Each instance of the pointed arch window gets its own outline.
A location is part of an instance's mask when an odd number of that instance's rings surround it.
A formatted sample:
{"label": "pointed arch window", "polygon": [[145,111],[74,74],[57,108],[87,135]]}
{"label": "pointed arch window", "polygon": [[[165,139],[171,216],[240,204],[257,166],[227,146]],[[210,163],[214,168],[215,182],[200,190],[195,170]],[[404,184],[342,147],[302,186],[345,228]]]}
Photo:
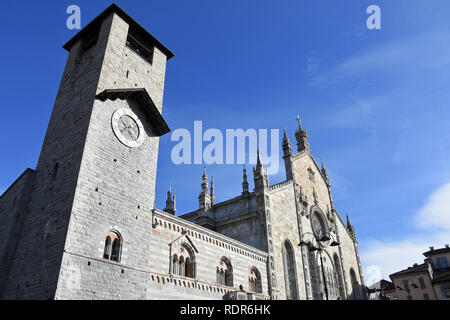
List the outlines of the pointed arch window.
{"label": "pointed arch window", "polygon": [[185,276],[185,272],[184,274],[185,268],[185,261],[183,256],[181,256],[179,260],[179,275],[181,276]]}
{"label": "pointed arch window", "polygon": [[340,261],[338,256],[336,252],[334,255],[334,266],[336,271],[336,275],[337,279],[336,279],[339,296],[342,299],[344,299],[345,295],[344,289],[344,285],[342,273],[342,269]]}
{"label": "pointed arch window", "polygon": [[222,257],[217,268],[216,273],[218,273],[218,284],[231,287],[233,286],[233,270],[231,262],[227,257]]}
{"label": "pointed arch window", "polygon": [[172,273],[174,274],[178,274],[178,263],[179,263],[178,259],[178,255],[176,254],[173,255],[172,264]]}
{"label": "pointed arch window", "polygon": [[255,267],[252,267],[250,272],[249,279],[249,291],[252,292],[258,293],[262,293],[261,275],[260,274],[259,270]]}
{"label": "pointed arch window", "polygon": [[184,274],[189,277],[193,277],[191,276],[192,274],[192,265],[189,257],[188,256],[185,260],[185,264],[184,268],[185,266]]}
{"label": "pointed arch window", "polygon": [[290,300],[294,300],[298,299],[297,286],[297,278],[296,273],[294,252],[293,248],[291,244],[288,240],[285,240],[282,247],[283,266],[285,283],[286,299]]}
{"label": "pointed arch window", "polygon": [[196,267],[194,251],[188,244],[184,243],[176,248],[171,260],[172,265],[171,270],[172,274],[185,277],[192,278],[196,278]]}

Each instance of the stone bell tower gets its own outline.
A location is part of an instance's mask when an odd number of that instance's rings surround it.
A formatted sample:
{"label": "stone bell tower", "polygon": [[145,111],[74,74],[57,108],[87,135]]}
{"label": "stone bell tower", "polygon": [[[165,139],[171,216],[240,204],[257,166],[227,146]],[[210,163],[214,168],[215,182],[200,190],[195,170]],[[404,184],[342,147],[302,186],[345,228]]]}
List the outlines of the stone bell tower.
{"label": "stone bell tower", "polygon": [[[146,298],[145,281],[137,270],[147,269],[151,264],[149,247],[142,240],[148,238],[152,227],[151,210],[154,204],[159,137],[170,131],[161,114],[166,63],[174,54],[114,3],[63,46],[69,54],[37,166],[35,182],[29,203],[28,211],[7,283],[2,294],[3,298],[49,299],[100,298],[104,299],[117,298],[118,291],[127,293],[119,298],[130,299]],[[127,283],[124,273],[135,285],[129,290],[118,290]],[[106,252],[112,236],[114,253]]]}

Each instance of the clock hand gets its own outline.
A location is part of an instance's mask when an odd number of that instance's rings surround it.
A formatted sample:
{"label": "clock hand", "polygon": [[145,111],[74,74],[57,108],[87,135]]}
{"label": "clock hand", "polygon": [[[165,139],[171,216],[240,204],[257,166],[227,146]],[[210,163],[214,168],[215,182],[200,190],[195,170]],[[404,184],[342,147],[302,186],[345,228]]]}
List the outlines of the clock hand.
{"label": "clock hand", "polygon": [[120,118],[120,120],[123,126],[126,128],[127,126],[123,119],[124,118]]}
{"label": "clock hand", "polygon": [[[131,137],[131,138],[135,140],[137,138],[135,138],[133,130],[129,131],[131,130],[127,130],[127,131]],[[127,129],[131,129],[129,126]]]}

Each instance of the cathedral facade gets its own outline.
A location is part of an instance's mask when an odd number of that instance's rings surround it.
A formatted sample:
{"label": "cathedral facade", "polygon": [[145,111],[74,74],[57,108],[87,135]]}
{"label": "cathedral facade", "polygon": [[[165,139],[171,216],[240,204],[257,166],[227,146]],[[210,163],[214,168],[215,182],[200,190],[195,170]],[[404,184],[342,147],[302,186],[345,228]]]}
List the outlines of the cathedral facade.
{"label": "cathedral facade", "polygon": [[177,216],[174,197],[169,189],[165,210],[154,207],[159,138],[170,130],[162,115],[162,108],[166,62],[175,55],[116,5],[111,5],[64,46],[69,55],[36,169],[28,169],[0,196],[0,299],[248,299],[255,300],[278,299],[364,299],[363,280],[355,231],[348,218],[345,224],[334,207],[329,179],[323,164],[319,167],[310,152],[307,132],[298,121],[294,149],[285,132],[283,144],[286,181],[270,186],[268,175],[259,157],[253,170],[254,190],[249,190],[247,171],[243,172],[242,195],[216,204],[213,182],[204,171],[198,210]]}

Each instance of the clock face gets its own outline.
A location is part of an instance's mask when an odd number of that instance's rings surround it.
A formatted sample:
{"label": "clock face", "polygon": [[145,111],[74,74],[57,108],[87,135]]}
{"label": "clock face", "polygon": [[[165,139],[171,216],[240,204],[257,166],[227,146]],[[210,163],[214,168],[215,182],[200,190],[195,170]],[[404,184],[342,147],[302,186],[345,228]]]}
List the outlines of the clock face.
{"label": "clock face", "polygon": [[119,109],[114,112],[112,119],[112,127],[115,134],[119,141],[125,145],[132,148],[140,146],[144,141],[145,137],[144,129],[142,124],[138,118],[131,110],[127,109]]}

